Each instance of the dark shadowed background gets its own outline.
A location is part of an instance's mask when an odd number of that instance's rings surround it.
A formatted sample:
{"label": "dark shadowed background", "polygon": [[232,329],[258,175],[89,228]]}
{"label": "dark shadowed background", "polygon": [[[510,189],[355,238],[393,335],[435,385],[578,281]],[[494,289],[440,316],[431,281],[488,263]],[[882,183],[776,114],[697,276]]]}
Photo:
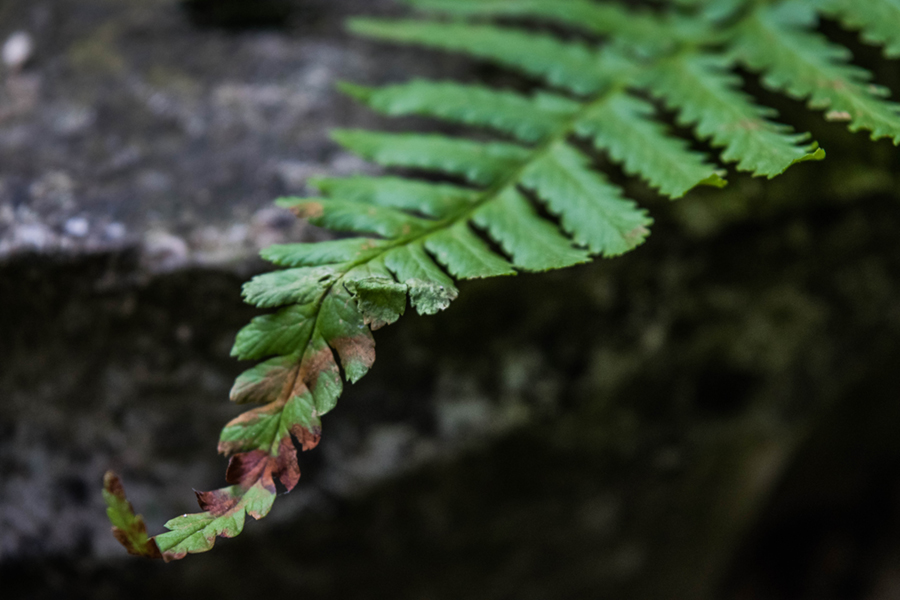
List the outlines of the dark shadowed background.
{"label": "dark shadowed background", "polygon": [[[255,252],[271,242],[322,240],[325,234],[270,205],[278,195],[307,193],[306,178],[373,170],[328,140],[330,127],[433,127],[420,121],[386,122],[335,93],[335,82],[385,83],[414,77],[453,78],[528,89],[526,82],[492,68],[445,55],[373,44],[346,36],[340,24],[353,14],[403,14],[391,0],[0,0],[0,45],[17,36],[20,54],[0,65],[0,589],[4,598],[243,597],[289,593],[312,599],[508,599],[888,600],[900,598],[900,227],[899,150],[852,134],[747,83],[801,130],[812,130],[830,156],[770,182],[735,176],[725,192],[696,192],[672,205],[613,171],[658,221],[647,244],[622,258],[545,275],[463,284],[459,301],[436,317],[408,316],[377,334],[378,362],[325,420],[323,444],[302,457],[303,479],[295,492],[279,500],[270,516],[209,552],[169,566],[129,558],[110,535],[99,490],[104,470],[115,467],[154,534],[169,517],[195,509],[192,490],[221,486],[225,463],[215,452],[218,430],[239,411],[226,401],[232,380],[246,367],[228,357],[235,332],[257,312],[241,303],[240,283],[265,268]],[[879,79],[900,93],[900,69],[826,23],[825,31],[853,48],[860,62],[877,70]]]}

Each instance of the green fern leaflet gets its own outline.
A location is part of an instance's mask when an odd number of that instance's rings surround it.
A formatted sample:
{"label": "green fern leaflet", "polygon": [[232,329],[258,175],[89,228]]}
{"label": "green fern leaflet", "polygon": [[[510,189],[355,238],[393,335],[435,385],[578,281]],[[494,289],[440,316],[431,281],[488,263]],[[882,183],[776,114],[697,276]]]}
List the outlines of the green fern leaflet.
{"label": "green fern leaflet", "polygon": [[[730,0],[679,0],[663,10],[634,11],[616,3],[587,0],[406,0],[420,15],[408,20],[354,19],[349,29],[370,39],[459,53],[515,71],[541,87],[532,94],[445,81],[413,81],[375,88],[345,84],[343,90],[380,113],[395,116],[418,115],[482,131],[478,139],[434,134],[337,130],[333,138],[347,149],[381,166],[430,175],[429,179],[389,176],[315,180],[321,197],[280,199],[278,203],[314,224],[348,236],[324,243],[274,245],[262,256],[283,269],[255,277],[243,288],[246,301],[274,312],[256,318],[238,334],[232,355],[243,360],[265,360],[238,377],[231,394],[232,401],[259,405],[224,427],[218,451],[230,457],[226,488],[197,494],[203,512],[178,517],[165,524],[169,531],[149,540],[112,476],[107,497],[120,540],[135,553],[172,559],[211,549],[217,537],[239,535],[247,515],[259,519],[271,511],[278,484],[290,492],[300,478],[297,452],[319,444],[322,417],[335,407],[346,380],[356,382],[371,368],[375,358],[373,331],[398,320],[409,305],[423,316],[445,310],[458,294],[457,281],[563,268],[629,252],[645,241],[653,220],[597,167],[588,149],[604,153],[629,175],[643,179],[662,196],[678,199],[697,186],[726,186],[721,163],[756,176],[775,177],[796,163],[824,158],[824,151],[808,136],[774,120],[776,113],[742,91],[737,66],[759,74],[764,84],[871,135],[900,143],[900,111],[864,70],[850,63],[849,51],[816,33],[820,13],[860,32],[864,41],[882,45],[886,56],[900,56],[900,0],[788,0],[777,2]],[[720,152],[716,158],[696,151],[662,124],[660,107],[676,112],[677,123]],[[515,26],[516,21],[549,23],[606,41],[591,43]]]}

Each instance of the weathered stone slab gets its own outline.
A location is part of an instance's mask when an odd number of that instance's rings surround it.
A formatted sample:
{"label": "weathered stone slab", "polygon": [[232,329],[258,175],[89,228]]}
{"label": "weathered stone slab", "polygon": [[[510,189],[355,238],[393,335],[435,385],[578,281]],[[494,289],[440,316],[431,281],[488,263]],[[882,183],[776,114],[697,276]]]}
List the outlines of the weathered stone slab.
{"label": "weathered stone slab", "polygon": [[[190,264],[221,264],[245,259],[261,247],[285,239],[314,239],[318,235],[269,203],[278,196],[310,193],[304,182],[310,175],[341,174],[366,169],[362,162],[339,150],[327,135],[331,128],[371,125],[375,117],[335,91],[336,81],[384,82],[446,68],[452,60],[426,59],[348,37],[341,25],[350,14],[380,14],[397,7],[391,1],[306,0],[289,3],[293,11],[281,30],[230,31],[215,27],[197,28],[176,0],[88,0],[73,2],[10,0],[0,6],[0,44],[25,36],[32,48],[0,70],[0,260],[25,252],[77,254],[139,246],[147,268],[167,270]],[[199,9],[215,10],[198,2]]]}

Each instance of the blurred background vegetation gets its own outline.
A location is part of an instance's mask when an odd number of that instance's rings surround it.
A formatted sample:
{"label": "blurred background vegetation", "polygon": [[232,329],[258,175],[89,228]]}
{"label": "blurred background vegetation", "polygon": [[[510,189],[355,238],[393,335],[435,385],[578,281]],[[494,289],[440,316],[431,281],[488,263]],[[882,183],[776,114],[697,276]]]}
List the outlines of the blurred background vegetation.
{"label": "blurred background vegetation", "polygon": [[[220,540],[213,552],[169,565],[129,559],[110,537],[99,492],[103,470],[115,466],[154,533],[168,517],[193,509],[192,489],[219,486],[225,463],[213,454],[219,427],[237,411],[225,401],[232,379],[243,369],[227,356],[234,334],[255,312],[240,302],[240,283],[265,266],[254,257],[257,248],[280,240],[320,240],[324,234],[269,206],[280,193],[304,193],[307,176],[369,169],[328,142],[330,126],[408,127],[422,122],[385,123],[333,92],[336,80],[382,83],[418,76],[480,80],[527,90],[529,83],[484,66],[437,54],[384,47],[347,37],[340,23],[352,14],[401,14],[391,0],[78,0],[0,0],[0,42],[24,32],[27,50],[0,70],[0,580],[5,598],[226,597],[287,593],[325,599],[580,599],[584,598],[770,600],[891,599],[900,597],[900,407],[900,256],[899,151],[885,141],[874,143],[759,87],[752,75],[746,86],[827,149],[825,162],[800,164],[773,182],[733,175],[726,191],[699,191],[670,204],[613,169],[612,174],[649,208],[657,222],[648,243],[627,256],[556,273],[463,285],[460,299],[441,316],[407,319],[378,333],[377,365],[326,420],[322,446],[303,458],[301,486],[236,540]],[[900,68],[826,21],[822,31],[852,48],[856,59],[900,95]]]}

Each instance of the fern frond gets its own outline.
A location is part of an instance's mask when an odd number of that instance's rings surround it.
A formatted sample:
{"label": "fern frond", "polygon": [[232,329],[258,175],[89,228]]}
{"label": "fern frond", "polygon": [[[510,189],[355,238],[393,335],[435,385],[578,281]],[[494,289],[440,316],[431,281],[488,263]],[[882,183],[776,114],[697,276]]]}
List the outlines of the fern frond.
{"label": "fern frond", "polygon": [[589,248],[592,253],[604,256],[616,256],[631,250],[645,240],[651,221],[644,211],[637,209],[636,204],[623,198],[621,190],[607,181],[601,174],[590,169],[587,158],[565,143],[556,142],[524,171],[522,182],[525,187],[532,190],[547,203],[549,210],[560,217],[562,226],[578,243]]}
{"label": "fern frond", "polygon": [[[232,401],[260,405],[231,421],[222,432],[218,450],[230,458],[225,488],[197,494],[203,512],[168,521],[169,532],[148,539],[119,486],[107,499],[121,539],[133,552],[173,559],[211,548],[216,537],[240,534],[247,514],[258,519],[269,512],[278,489],[292,490],[300,476],[297,450],[310,450],[320,441],[321,417],[334,408],[346,381],[355,382],[369,370],[375,358],[373,331],[399,320],[409,303],[420,315],[443,311],[458,296],[457,281],[561,268],[628,252],[646,240],[652,219],[599,169],[589,145],[669,198],[679,198],[698,185],[725,186],[719,167],[668,129],[647,96],[677,113],[677,122],[721,152],[719,159],[757,176],[775,177],[796,163],[824,158],[824,151],[806,135],[773,120],[775,112],[743,92],[735,68],[739,63],[761,73],[764,83],[849,121],[851,127],[900,142],[900,116],[866,72],[848,63],[848,52],[815,34],[816,10],[828,12],[895,54],[900,35],[900,1],[796,0],[769,3],[740,0],[677,0],[670,9],[639,13],[621,5],[583,0],[406,0],[419,9],[436,11],[443,17],[395,21],[354,19],[349,28],[370,38],[464,54],[511,69],[555,89],[526,94],[479,85],[419,80],[376,88],[345,84],[341,88],[376,111],[393,116],[415,115],[482,130],[483,141],[430,133],[392,133],[352,130],[336,131],[333,138],[347,149],[384,167],[404,169],[400,174],[312,179],[322,197],[281,199],[279,203],[310,222],[350,237],[314,244],[280,244],[262,251],[263,257],[284,269],[255,277],[243,287],[246,301],[275,312],[256,318],[237,334],[232,356],[264,361],[239,376],[231,392]],[[541,21],[602,36],[603,41],[583,41],[485,21],[497,17]],[[453,182],[434,182],[415,177],[420,174]]]}
{"label": "fern frond", "polygon": [[732,18],[748,5],[748,0],[672,0],[675,5],[691,8],[697,10],[696,14],[704,20],[713,23],[721,24]]}
{"label": "fern frond", "polygon": [[556,226],[539,217],[535,210],[519,191],[512,187],[507,187],[495,200],[483,206],[473,214],[475,223],[486,230],[489,234],[512,258],[512,262],[515,267],[528,271],[543,271],[562,268],[590,261],[590,253],[583,249],[573,248],[571,241],[562,235]]}
{"label": "fern frond", "polygon": [[513,17],[536,18],[600,35],[612,35],[631,46],[652,51],[660,51],[671,47],[676,43],[679,30],[649,11],[629,10],[620,5],[609,3],[602,4],[588,0],[521,0],[514,2],[507,0],[404,0],[409,4],[422,10],[464,17]]}
{"label": "fern frond", "polygon": [[121,481],[115,473],[110,471],[105,474],[104,479],[103,497],[107,505],[107,514],[112,526],[113,535],[126,547],[130,554],[152,558],[161,558],[162,555],[154,539],[150,538],[147,533],[146,526],[142,517],[135,514],[133,507],[127,499]]}
{"label": "fern frond", "polygon": [[896,146],[900,143],[900,105],[882,99],[889,93],[884,89],[869,83],[872,74],[857,66],[848,64],[851,54],[846,48],[829,42],[822,36],[808,31],[818,21],[814,6],[809,1],[793,0],[754,10],[741,26],[732,50],[749,68],[763,73],[762,83],[773,89],[782,90],[795,99],[807,99],[810,108],[827,110],[826,118],[848,122],[851,131],[869,130],[872,139],[891,138]]}
{"label": "fern frond", "polygon": [[652,118],[656,112],[653,106],[649,103],[624,93],[616,93],[596,105],[579,119],[576,125],[576,131],[579,135],[590,138],[597,149],[607,151],[615,162],[622,163],[627,174],[641,176],[662,193],[672,198],[679,198],[698,185],[725,186],[726,182],[716,167],[709,164],[704,154],[688,151],[686,142],[671,135],[664,126]]}
{"label": "fern frond", "polygon": [[372,38],[398,43],[415,44],[441,50],[459,52],[520,71],[527,75],[544,80],[550,85],[579,94],[590,94],[609,87],[620,78],[626,64],[616,64],[608,57],[585,43],[561,40],[546,34],[529,33],[515,28],[455,22],[421,21],[383,21],[371,19],[353,19],[348,25],[352,32]]}
{"label": "fern frond", "polygon": [[338,232],[347,232],[377,235],[391,239],[426,229],[429,221],[408,214],[399,210],[350,201],[295,198],[283,198],[278,201],[279,206],[290,209],[298,216],[306,219],[312,224]]}
{"label": "fern frond", "polygon": [[475,201],[478,195],[476,190],[447,184],[439,184],[395,177],[369,177],[357,176],[346,178],[313,178],[310,183],[330,196],[349,201],[418,212],[430,217],[438,218],[447,216],[461,209]]}
{"label": "fern frond", "polygon": [[736,162],[739,170],[748,171],[757,176],[775,177],[799,162],[824,158],[824,152],[816,146],[807,144],[808,135],[791,133],[790,127],[772,122],[768,118],[774,116],[775,111],[755,104],[749,96],[739,90],[741,80],[730,71],[734,63],[726,57],[703,53],[680,53],[664,60],[643,76],[642,83],[653,95],[663,100],[668,107],[679,110],[679,122],[684,126],[694,125],[699,138],[710,139],[713,146],[725,148],[720,158],[727,162]]}
{"label": "fern frond", "polygon": [[579,103],[561,96],[542,92],[530,97],[507,91],[494,90],[483,86],[417,80],[410,83],[377,88],[343,85],[342,89],[378,112],[392,116],[418,115],[436,118],[456,123],[487,128],[512,136],[526,143],[535,143],[556,132],[568,122],[582,107]]}
{"label": "fern frond", "polygon": [[900,58],[900,29],[897,25],[900,20],[900,0],[817,0],[817,7],[826,15],[839,19],[848,29],[861,30],[862,39],[871,44],[884,46],[884,56],[891,58]]}
{"label": "fern frond", "polygon": [[374,132],[362,130],[342,130],[334,133],[332,138],[349,150],[384,167],[399,167],[438,171],[445,174],[459,176],[474,184],[488,185],[496,181],[525,162],[529,156],[528,150],[518,145],[500,142],[483,143],[431,134],[398,134]]}
{"label": "fern frond", "polygon": [[383,241],[370,238],[351,238],[347,239],[335,240],[313,243],[281,244],[268,247],[261,252],[261,257],[276,265],[286,267],[316,266],[346,263],[367,259],[376,256],[383,245]]}
{"label": "fern frond", "polygon": [[421,243],[413,243],[395,248],[386,253],[384,257],[385,264],[397,280],[407,286],[410,303],[421,315],[435,314],[447,308],[451,302],[457,298],[458,292],[453,279],[445,274],[437,265]]}
{"label": "fern frond", "polygon": [[446,229],[439,231],[427,239],[424,245],[425,249],[456,278],[465,279],[475,279],[516,274],[513,266],[491,251],[490,247],[472,231],[469,225],[463,222],[459,222]]}

